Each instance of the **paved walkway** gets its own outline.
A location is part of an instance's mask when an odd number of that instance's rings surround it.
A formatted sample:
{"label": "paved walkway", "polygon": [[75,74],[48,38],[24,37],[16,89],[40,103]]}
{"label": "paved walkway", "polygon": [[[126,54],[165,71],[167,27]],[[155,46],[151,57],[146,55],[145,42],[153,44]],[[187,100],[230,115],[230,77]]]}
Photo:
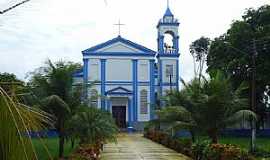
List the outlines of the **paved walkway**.
{"label": "paved walkway", "polygon": [[104,150],[101,156],[101,160],[190,160],[190,159],[181,154],[178,153],[159,144],[155,143],[150,140],[143,138],[141,134],[120,134],[118,137],[118,143],[116,144],[112,143],[108,144],[105,145]]}

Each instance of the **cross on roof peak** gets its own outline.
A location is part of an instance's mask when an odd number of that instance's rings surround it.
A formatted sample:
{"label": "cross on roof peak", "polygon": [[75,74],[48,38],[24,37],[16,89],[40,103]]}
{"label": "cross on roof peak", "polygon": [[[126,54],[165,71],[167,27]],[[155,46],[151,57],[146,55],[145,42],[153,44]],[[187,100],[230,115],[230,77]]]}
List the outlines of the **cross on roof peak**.
{"label": "cross on roof peak", "polygon": [[118,35],[121,35],[121,26],[125,25],[126,24],[121,24],[120,19],[119,20],[117,24],[113,24],[118,26]]}

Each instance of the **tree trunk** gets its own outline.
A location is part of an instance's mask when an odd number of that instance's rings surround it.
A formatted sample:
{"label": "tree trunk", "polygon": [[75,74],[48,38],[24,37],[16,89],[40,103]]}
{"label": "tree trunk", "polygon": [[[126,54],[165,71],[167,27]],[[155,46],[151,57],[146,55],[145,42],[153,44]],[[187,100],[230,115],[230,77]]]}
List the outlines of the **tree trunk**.
{"label": "tree trunk", "polygon": [[71,147],[73,150],[75,143],[75,141],[72,137],[71,142]]}
{"label": "tree trunk", "polygon": [[64,124],[62,120],[60,121],[59,132],[59,158],[63,158],[64,146],[64,137],[65,139],[64,134]]}
{"label": "tree trunk", "polygon": [[208,133],[210,138],[211,139],[213,144],[217,144],[218,142],[218,131],[215,129],[211,129],[211,131],[210,129]]}
{"label": "tree trunk", "polygon": [[192,141],[194,144],[196,140],[195,136],[195,132],[192,130],[190,130],[191,137],[192,139]]}

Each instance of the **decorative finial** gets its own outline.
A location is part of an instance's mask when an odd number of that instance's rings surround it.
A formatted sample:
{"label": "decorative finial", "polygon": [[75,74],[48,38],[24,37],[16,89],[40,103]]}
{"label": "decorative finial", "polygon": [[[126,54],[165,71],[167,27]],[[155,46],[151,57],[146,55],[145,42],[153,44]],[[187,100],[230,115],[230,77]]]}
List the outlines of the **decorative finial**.
{"label": "decorative finial", "polygon": [[169,0],[167,0],[167,8],[169,8]]}
{"label": "decorative finial", "polygon": [[119,18],[118,24],[113,24],[118,26],[118,34],[120,37],[121,33],[121,26],[125,25],[126,24],[122,24],[121,25],[120,20]]}

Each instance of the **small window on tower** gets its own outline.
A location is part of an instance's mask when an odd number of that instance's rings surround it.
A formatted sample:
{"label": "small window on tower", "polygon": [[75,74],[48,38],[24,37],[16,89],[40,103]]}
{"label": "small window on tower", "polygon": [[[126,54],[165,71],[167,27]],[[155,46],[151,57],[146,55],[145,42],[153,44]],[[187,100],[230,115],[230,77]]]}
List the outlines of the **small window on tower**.
{"label": "small window on tower", "polygon": [[166,65],[166,77],[169,78],[170,76],[173,77],[173,65]]}

